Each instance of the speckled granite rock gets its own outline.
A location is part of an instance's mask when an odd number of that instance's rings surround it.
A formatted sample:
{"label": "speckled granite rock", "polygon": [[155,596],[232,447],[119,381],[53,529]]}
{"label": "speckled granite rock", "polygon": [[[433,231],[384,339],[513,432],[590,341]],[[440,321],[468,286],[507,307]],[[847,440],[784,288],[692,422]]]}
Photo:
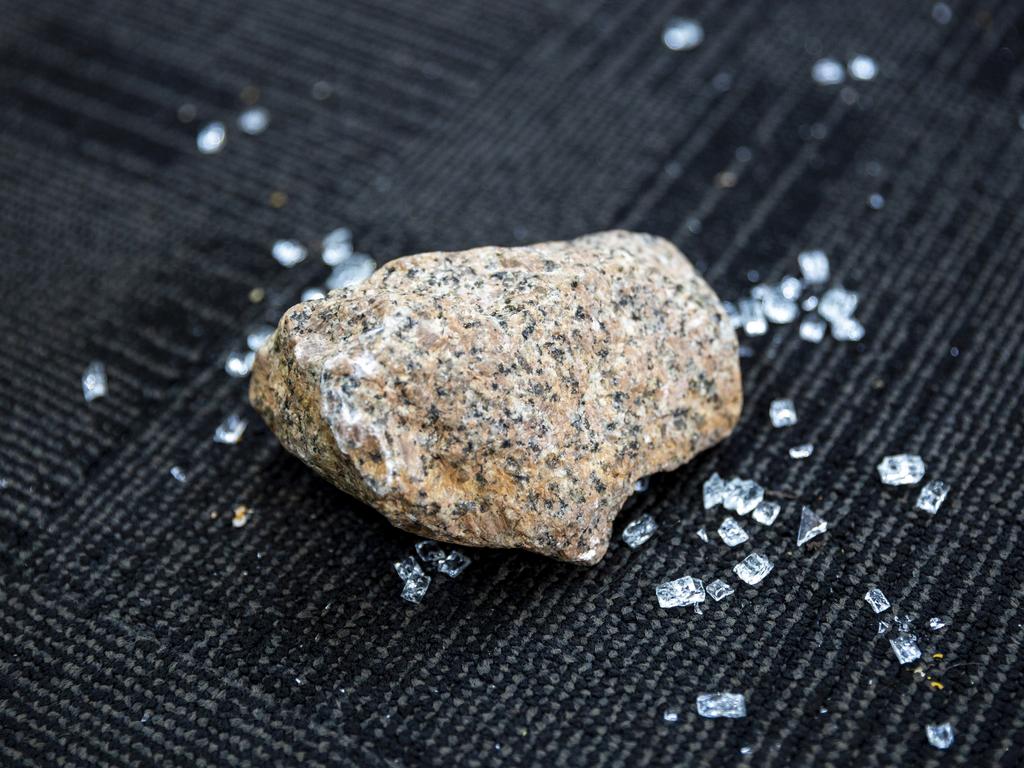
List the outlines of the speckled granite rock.
{"label": "speckled granite rock", "polygon": [[729,434],[740,415],[742,396],[736,336],[716,295],[670,242],[647,235],[612,230],[568,241],[513,248],[487,247],[456,253],[425,253],[390,261],[365,282],[290,308],[257,357],[251,380],[250,399],[286,448],[341,488],[380,510],[395,526],[426,536],[467,545],[522,548],[578,563],[595,564],[607,550],[613,520],[639,477],[676,467]]}

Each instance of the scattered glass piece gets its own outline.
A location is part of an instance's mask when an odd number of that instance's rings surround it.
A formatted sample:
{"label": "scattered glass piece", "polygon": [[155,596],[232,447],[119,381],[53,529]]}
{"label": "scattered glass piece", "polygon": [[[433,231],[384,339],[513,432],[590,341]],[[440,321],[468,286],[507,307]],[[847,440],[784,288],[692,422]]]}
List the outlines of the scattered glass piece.
{"label": "scattered glass piece", "polygon": [[648,514],[644,514],[631,522],[626,526],[622,534],[622,539],[630,548],[635,549],[650,539],[654,534],[657,529],[657,524],[652,516]]}
{"label": "scattered glass piece", "polygon": [[892,625],[891,621],[884,618],[879,620],[878,629],[877,635],[885,635],[891,627]]}
{"label": "scattered glass piece", "polygon": [[733,570],[742,581],[749,585],[755,585],[762,581],[774,568],[773,563],[761,553],[755,552],[749,555],[745,558],[741,562],[734,566]]}
{"label": "scattered glass piece", "polygon": [[929,743],[935,748],[944,750],[949,748],[954,743],[954,732],[951,724],[948,721],[940,724],[931,724],[926,726],[926,733]]}
{"label": "scattered glass piece", "polygon": [[802,319],[799,328],[799,334],[802,340],[817,344],[823,340],[827,327],[826,323],[820,319],[812,317],[806,317]]}
{"label": "scattered glass piece", "polygon": [[748,755],[752,754],[754,750],[752,746],[748,745],[744,745],[739,749],[740,754],[744,755]]}
{"label": "scattered glass piece", "polygon": [[702,580],[693,578],[689,576],[685,576],[678,579],[660,584],[656,588],[656,594],[659,604],[663,609],[696,604],[705,601],[705,590]]}
{"label": "scattered glass piece", "polygon": [[664,721],[669,723],[673,723],[677,722],[679,718],[679,714],[677,710],[673,709],[666,709],[663,714],[662,717]]}
{"label": "scattered glass piece", "polygon": [[953,11],[947,3],[943,2],[938,2],[933,5],[931,13],[933,20],[939,24],[944,25],[948,24],[953,19]]}
{"label": "scattered glass piece", "polygon": [[642,477],[635,482],[634,487],[634,492],[639,493],[643,493],[648,490],[650,485],[650,481],[648,477]]}
{"label": "scattered glass piece", "polygon": [[749,298],[739,300],[739,311],[743,329],[748,336],[759,336],[764,335],[767,331],[767,323],[761,302],[757,300]]}
{"label": "scattered glass piece", "polygon": [[822,85],[834,85],[841,84],[845,79],[845,72],[840,62],[833,58],[822,58],[815,62],[812,68],[812,77],[815,82]]}
{"label": "scattered glass piece", "polygon": [[705,482],[703,486],[703,503],[705,509],[710,509],[719,505],[723,502],[726,485],[725,481],[715,472]]}
{"label": "scattered glass piece", "polygon": [[797,424],[798,418],[792,399],[776,399],[770,403],[770,419],[774,428],[781,428]]}
{"label": "scattered glass piece", "polygon": [[237,444],[245,433],[248,422],[237,413],[233,413],[226,417],[224,421],[216,427],[213,439],[215,443],[228,444]]}
{"label": "scattered glass piece", "polygon": [[699,715],[706,718],[741,718],[746,716],[745,696],[741,694],[722,692],[724,693],[702,693],[697,696],[697,710]]}
{"label": "scattered glass piece", "polygon": [[692,19],[673,17],[663,30],[662,41],[666,47],[674,51],[686,51],[694,49],[702,43],[704,38],[704,30],[700,23]]}
{"label": "scattered glass piece", "polygon": [[723,494],[723,506],[727,509],[735,511],[741,516],[748,514],[760,504],[764,496],[764,488],[751,479],[733,478],[726,484]]}
{"label": "scattered glass piece", "polygon": [[895,486],[906,485],[915,485],[923,479],[926,470],[925,465],[920,456],[911,454],[896,455],[886,456],[881,463],[876,466],[883,484]]}
{"label": "scattered glass piece", "polygon": [[254,352],[258,351],[274,332],[274,327],[269,325],[262,325],[250,331],[247,335],[247,345],[250,350]]}
{"label": "scattered glass piece", "polygon": [[911,633],[913,618],[910,614],[902,614],[898,613],[895,607],[892,617],[894,624],[899,631],[903,633]]}
{"label": "scattered glass piece", "polygon": [[947,617],[941,616],[937,616],[929,619],[927,623],[927,626],[930,631],[940,631],[950,626],[951,622]]}
{"label": "scattered glass piece", "polygon": [[255,360],[255,352],[251,351],[245,352],[232,351],[228,356],[225,362],[224,369],[231,376],[235,378],[242,378],[249,375]]}
{"label": "scattered glass piece", "polygon": [[322,261],[329,266],[336,266],[351,257],[353,253],[352,233],[347,227],[341,227],[330,232],[323,239]]}
{"label": "scattered glass piece", "polygon": [[836,341],[845,342],[856,342],[862,340],[865,334],[864,326],[854,318],[841,318],[834,321],[831,326],[831,332],[832,336]]}
{"label": "scattered glass piece", "polygon": [[891,646],[900,664],[906,664],[915,661],[921,657],[921,652],[916,642],[916,637],[910,633],[901,632],[889,640]]}
{"label": "scattered glass piece", "polygon": [[730,547],[734,547],[745,542],[749,539],[748,535],[735,519],[727,516],[718,529],[718,533],[723,542]]}
{"label": "scattered glass piece", "polygon": [[784,296],[781,287],[772,287],[762,292],[760,297],[764,314],[767,320],[774,324],[787,324],[796,320],[800,312],[798,304],[794,301]]}
{"label": "scattered glass piece", "polygon": [[699,603],[695,603],[697,604],[693,604],[693,610],[696,615],[703,615],[704,611]]}
{"label": "scattered glass piece", "polygon": [[423,571],[418,562],[413,556],[409,556],[401,560],[396,562],[392,565],[399,577],[404,581],[415,576],[423,575]]}
{"label": "scattered glass piece", "polygon": [[733,302],[723,300],[722,305],[730,319],[733,328],[739,328],[742,324],[742,319],[736,306]]}
{"label": "scattered glass piece", "polygon": [[760,524],[768,526],[772,525],[780,513],[781,509],[781,505],[777,502],[769,500],[764,500],[753,510],[753,519]]}
{"label": "scattered glass piece", "polygon": [[83,395],[86,402],[90,402],[108,394],[107,376],[105,367],[103,363],[97,361],[93,361],[88,365],[83,374],[81,379]]}
{"label": "scattered glass piece", "polygon": [[861,81],[869,81],[876,77],[878,69],[876,62],[872,57],[862,54],[858,54],[851,58],[848,62],[847,68],[850,75],[853,79]]}
{"label": "scattered glass piece", "polygon": [[733,594],[735,590],[728,583],[721,579],[717,579],[706,586],[706,594],[717,602]]}
{"label": "scattered glass piece", "polygon": [[793,276],[787,275],[780,282],[778,288],[783,297],[791,301],[795,301],[799,299],[802,294],[803,286],[803,282],[798,278]]}
{"label": "scattered glass piece", "polygon": [[457,551],[452,551],[445,558],[437,563],[437,567],[438,571],[448,576],[453,578],[459,575],[470,565],[471,561],[467,556]]}
{"label": "scattered glass piece", "polygon": [[814,445],[809,443],[804,443],[790,448],[788,452],[791,459],[800,460],[808,458],[814,453]]}
{"label": "scattered glass piece", "polygon": [[801,517],[797,537],[797,547],[801,546],[808,541],[825,532],[827,528],[827,523],[808,506],[803,506],[801,513]]}
{"label": "scattered glass piece", "polygon": [[245,110],[238,116],[237,123],[240,130],[244,133],[250,135],[258,135],[264,132],[269,125],[270,117],[269,111],[265,107],[255,106]]}
{"label": "scattered glass piece", "polygon": [[175,465],[170,468],[170,473],[173,479],[180,483],[185,483],[187,480],[187,476],[184,470],[179,466]]}
{"label": "scattered glass piece", "polygon": [[706,528],[702,527],[697,530],[696,534],[698,538],[705,542],[709,542],[709,537]]}
{"label": "scattered glass piece", "polygon": [[248,521],[252,510],[247,505],[238,505],[233,512],[232,522],[232,526],[236,528],[244,527]]}
{"label": "scattered glass piece", "polygon": [[810,295],[805,297],[801,304],[802,309],[808,312],[814,311],[817,307],[820,299],[815,295]]}
{"label": "scattered glass piece", "polygon": [[446,558],[447,554],[443,548],[436,542],[431,540],[423,540],[415,544],[415,549],[418,556],[423,562],[429,565],[435,565]]}
{"label": "scattered glass piece", "polygon": [[404,600],[414,603],[419,603],[427,592],[431,579],[426,573],[412,576],[405,581],[401,596]]}
{"label": "scattered glass piece", "polygon": [[916,503],[916,508],[924,511],[932,515],[936,514],[949,492],[949,486],[942,481],[934,480],[924,485],[921,490]]}
{"label": "scattered glass piece", "polygon": [[365,254],[356,253],[334,268],[331,274],[326,281],[326,286],[331,290],[357,284],[368,278],[376,270],[376,263],[372,258]]}
{"label": "scattered glass piece", "polygon": [[890,607],[890,603],[882,591],[882,590],[876,587],[871,587],[866,593],[864,597],[865,600],[876,614],[886,610]]}
{"label": "scattered glass piece", "polygon": [[290,268],[300,263],[306,259],[308,251],[305,246],[294,240],[277,240],[272,247],[272,254],[275,260],[283,267]]}
{"label": "scattered glass piece", "polygon": [[224,123],[219,121],[214,121],[202,127],[197,135],[196,142],[197,148],[201,154],[214,154],[221,151],[225,143],[226,137],[226,131]]}
{"label": "scattered glass piece", "polygon": [[817,307],[818,314],[831,323],[844,319],[851,319],[858,303],[858,296],[855,292],[839,287],[828,288],[821,298]]}
{"label": "scattered glass piece", "polygon": [[819,249],[805,250],[798,254],[798,263],[804,283],[811,285],[826,284],[830,278],[830,269],[828,257],[824,251]]}
{"label": "scattered glass piece", "polygon": [[300,299],[303,302],[322,299],[325,298],[325,293],[322,289],[316,288],[307,288],[302,293]]}

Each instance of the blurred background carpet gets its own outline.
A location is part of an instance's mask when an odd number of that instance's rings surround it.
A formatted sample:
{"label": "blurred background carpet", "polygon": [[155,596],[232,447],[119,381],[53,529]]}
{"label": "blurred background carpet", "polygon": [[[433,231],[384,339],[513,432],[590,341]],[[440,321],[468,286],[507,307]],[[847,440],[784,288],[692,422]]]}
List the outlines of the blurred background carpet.
{"label": "blurred background carpet", "polygon": [[[759,765],[1021,765],[1024,746],[1022,636],[1024,405],[1024,9],[1017,0],[952,1],[949,16],[924,0],[742,3],[645,0],[174,2],[0,2],[0,233],[0,763],[7,765]],[[419,607],[402,602],[392,565],[415,541],[307,471],[254,419],[240,445],[213,444],[214,426],[244,402],[246,382],[225,376],[223,361],[252,325],[271,321],[328,272],[316,257],[285,271],[268,254],[277,237],[314,241],[343,224],[379,262],[415,251],[560,238],[619,225],[671,237],[726,299],[794,270],[800,249],[827,249],[837,279],[861,292],[862,343],[808,345],[787,325],[748,343],[745,417],[732,439],[676,473],[657,477],[616,524],[616,541],[600,566],[584,570],[513,552],[479,552],[459,580],[437,579]],[[693,535],[721,517],[702,512],[699,484],[711,471],[742,474],[793,496],[777,523],[736,551]],[[657,607],[654,584],[687,573],[714,578],[756,545],[777,561],[769,579],[697,614]],[[861,596],[872,582],[918,621],[943,613],[954,622],[943,634],[920,632],[925,664],[900,668]],[[916,489],[884,489],[873,468],[885,453],[917,452],[954,491],[935,518],[913,510]],[[809,76],[818,57],[874,56],[877,79],[825,88]],[[737,721],[699,719],[694,697],[715,689],[745,692],[750,715]],[[660,36],[672,15],[698,18],[707,37],[695,51],[669,51]],[[239,135],[233,121],[255,85],[272,123],[261,137]],[[799,503],[813,504],[832,526],[816,546],[794,547]],[[634,552],[617,540],[624,521],[643,509],[657,516],[659,534]],[[110,396],[85,404],[79,378],[91,359],[107,364]],[[228,142],[217,156],[196,152],[197,127],[218,118],[228,123]],[[802,421],[784,434],[767,423],[770,400],[793,396]],[[946,754],[927,745],[923,726],[950,719],[957,741]],[[790,461],[785,449],[805,439],[817,446],[811,460]],[[254,509],[247,527],[232,528],[231,511],[241,503]]]}

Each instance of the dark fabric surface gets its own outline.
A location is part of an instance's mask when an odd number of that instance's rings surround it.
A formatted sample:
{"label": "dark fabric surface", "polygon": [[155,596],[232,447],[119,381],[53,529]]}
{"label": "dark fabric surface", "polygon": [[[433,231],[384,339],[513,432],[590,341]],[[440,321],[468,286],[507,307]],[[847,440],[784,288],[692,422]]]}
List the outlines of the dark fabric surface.
{"label": "dark fabric surface", "polygon": [[[230,3],[231,2],[0,2],[0,151],[2,262],[0,292],[0,764],[9,765],[983,765],[1020,765],[1024,746],[1021,659],[1024,478],[1024,129],[1024,11],[1017,0],[954,3],[951,23],[936,23],[930,1],[719,3],[653,0]],[[861,292],[862,343],[808,345],[790,325],[750,342],[744,417],[734,436],[631,501],[606,560],[589,570],[510,552],[479,552],[459,580],[436,579],[421,606],[403,603],[391,565],[416,541],[325,483],[281,450],[256,417],[240,445],[213,444],[215,424],[244,403],[246,382],[226,377],[222,361],[252,324],[272,320],[327,273],[316,257],[285,271],[268,254],[278,236],[313,241],[342,224],[380,261],[420,250],[534,241],[620,226],[672,237],[726,299],[749,291],[748,271],[773,280],[793,271],[799,249],[826,248],[838,279]],[[754,477],[789,496],[779,521],[733,552],[693,536],[722,517],[701,510],[700,483],[712,471]],[[776,560],[769,579],[697,614],[657,607],[654,585],[688,573],[711,580],[755,547]],[[920,631],[925,673],[898,664],[861,596],[872,582],[918,620],[945,613],[954,624],[941,635]],[[935,518],[912,510],[917,489],[884,489],[873,468],[885,453],[918,452],[953,492]],[[817,57],[870,53],[880,66],[877,80],[828,89],[809,77]],[[746,693],[749,716],[735,721],[699,719],[695,695],[717,689]],[[244,86],[256,85],[273,121],[264,136],[242,137],[233,126]],[[659,38],[673,13],[700,18],[707,37],[696,51],[669,52]],[[645,509],[661,524],[656,538],[632,552],[617,539],[624,522]],[[799,503],[813,504],[832,526],[813,546],[795,548]],[[204,157],[195,150],[196,125],[214,118],[230,123],[224,152]],[[85,404],[78,379],[90,359],[106,363],[110,396]],[[780,395],[796,399],[801,424],[783,433],[769,427],[767,405]],[[951,720],[957,743],[945,754],[926,744],[924,724]],[[793,462],[785,449],[805,438],[817,447],[811,460]],[[244,529],[230,525],[236,504],[255,510]],[[176,112],[194,103],[199,119],[184,125]],[[310,94],[317,80],[333,87],[325,101]],[[168,475],[173,464],[188,471],[185,485]],[[880,211],[865,204],[875,191],[887,201]]]}

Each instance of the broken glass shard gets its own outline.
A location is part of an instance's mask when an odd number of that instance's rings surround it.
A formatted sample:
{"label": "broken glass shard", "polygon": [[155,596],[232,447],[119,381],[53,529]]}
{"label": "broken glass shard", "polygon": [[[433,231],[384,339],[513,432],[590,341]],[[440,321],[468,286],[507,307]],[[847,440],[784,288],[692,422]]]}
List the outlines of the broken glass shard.
{"label": "broken glass shard", "polygon": [[898,609],[894,607],[892,619],[894,624],[899,631],[905,633],[910,633],[913,617],[909,614],[902,614],[898,613]]}
{"label": "broken glass shard", "polygon": [[792,399],[778,399],[771,402],[770,407],[770,419],[774,428],[781,428],[797,424],[798,418]]}
{"label": "broken glass shard", "polygon": [[679,718],[679,714],[677,710],[672,709],[664,710],[663,717],[664,722],[673,723],[677,722]]}
{"label": "broken glass shard", "polygon": [[762,581],[772,570],[774,566],[770,560],[761,553],[754,552],[749,555],[732,569],[742,581],[749,585],[755,585]]}
{"label": "broken glass shard", "polygon": [[916,484],[922,480],[925,474],[925,465],[920,456],[909,454],[887,456],[876,466],[882,483],[895,486]]}
{"label": "broken glass shard", "polygon": [[774,324],[787,324],[796,320],[800,313],[800,309],[796,302],[784,296],[781,287],[773,287],[764,291],[761,297],[762,309],[767,320]]}
{"label": "broken glass shard", "polygon": [[214,121],[204,126],[197,134],[196,143],[198,150],[203,154],[214,154],[218,152],[223,148],[226,138],[226,129],[224,123],[219,121]]}
{"label": "broken glass shard", "polygon": [[819,249],[802,251],[798,256],[798,263],[804,282],[810,285],[820,285],[828,282],[830,278],[830,270],[828,257],[824,251]]}
{"label": "broken glass shard", "polygon": [[717,579],[706,586],[706,594],[716,601],[720,601],[726,597],[733,594],[735,590],[727,583],[721,579]]}
{"label": "broken glass shard", "polygon": [[698,47],[704,39],[704,31],[702,25],[695,20],[686,18],[673,17],[664,28],[662,35],[663,44],[672,51],[687,51]]}
{"label": "broken glass shard", "polygon": [[764,500],[753,510],[753,519],[760,524],[768,526],[772,525],[777,518],[781,510],[781,505],[777,502],[769,500]]}
{"label": "broken glass shard", "polygon": [[689,576],[685,576],[678,579],[660,584],[656,588],[656,594],[659,604],[663,609],[696,604],[705,601],[705,590],[702,580],[693,578]]}
{"label": "broken glass shard", "polygon": [[817,308],[819,300],[816,295],[808,295],[801,303],[802,310],[809,312],[813,311]]}
{"label": "broken glass shard", "polygon": [[226,373],[235,378],[242,378],[249,375],[255,360],[255,352],[249,351],[244,353],[236,351],[232,351],[228,356],[225,362],[224,368]]}
{"label": "broken glass shard", "polygon": [[949,486],[941,481],[935,480],[929,482],[923,486],[916,503],[916,508],[931,514],[935,515],[944,501],[949,491]]}
{"label": "broken glass shard", "polygon": [[849,341],[856,342],[862,340],[865,334],[864,326],[854,318],[839,318],[832,321],[831,328],[832,337],[837,341],[844,342]]}
{"label": "broken glass shard", "polygon": [[816,344],[820,343],[823,339],[828,325],[822,320],[818,318],[808,316],[803,319],[799,327],[799,336],[804,340]]}
{"label": "broken glass shard", "polygon": [[273,244],[272,251],[273,258],[283,267],[290,268],[304,261],[307,255],[307,250],[305,246],[294,240],[278,240]]}
{"label": "broken glass shard", "polygon": [[249,135],[258,135],[264,132],[269,124],[270,118],[269,111],[263,107],[256,106],[245,110],[238,115],[237,124],[240,130]]}
{"label": "broken glass shard", "polygon": [[798,530],[797,541],[797,547],[801,546],[808,541],[825,532],[827,528],[827,523],[808,506],[803,506]]}
{"label": "broken glass shard", "polygon": [[437,563],[437,570],[446,575],[453,578],[458,576],[468,567],[471,562],[467,556],[457,551],[453,551],[442,560]]}
{"label": "broken glass shard", "polygon": [[778,288],[784,298],[793,301],[798,300],[802,294],[803,284],[799,278],[787,275],[780,282]]}
{"label": "broken glass shard", "polygon": [[400,578],[405,581],[415,576],[419,576],[423,575],[423,571],[418,562],[413,556],[408,556],[402,560],[394,563],[393,567]]}
{"label": "broken glass shard", "polygon": [[891,621],[883,618],[879,620],[878,629],[877,635],[882,635],[886,634],[891,627]]}
{"label": "broken glass shard", "polygon": [[837,85],[842,83],[845,79],[845,71],[841,64],[836,60],[832,58],[822,58],[815,62],[812,68],[812,77],[815,82],[822,85]]}
{"label": "broken glass shard", "polygon": [[376,262],[366,254],[356,253],[335,267],[325,283],[329,290],[333,290],[360,283],[372,275],[376,268]]}
{"label": "broken glass shard", "polygon": [[631,522],[626,526],[622,534],[622,539],[629,547],[634,549],[649,540],[654,534],[657,529],[657,524],[652,516],[648,514],[644,514]]}
{"label": "broken glass shard", "polygon": [[401,595],[402,599],[414,603],[419,603],[427,591],[431,580],[430,575],[422,574],[412,576],[406,580]]}
{"label": "broken glass shard", "polygon": [[697,710],[699,715],[706,718],[741,718],[746,716],[745,696],[741,694],[724,692],[720,693],[702,693],[697,696]]}
{"label": "broken glass shard", "polygon": [[897,635],[889,640],[891,646],[900,664],[906,664],[915,661],[921,657],[921,652],[917,644],[915,635],[903,632],[899,632]]}
{"label": "broken glass shard", "polygon": [[214,442],[224,444],[237,444],[245,433],[248,421],[236,413],[232,413],[215,429],[214,438]]}
{"label": "broken glass shard", "polygon": [[274,332],[274,327],[269,325],[263,325],[252,329],[247,335],[246,340],[248,349],[254,352],[258,351]]}
{"label": "broken glass shard", "polygon": [[748,298],[739,300],[739,311],[743,329],[748,336],[759,336],[764,335],[767,331],[767,323],[761,302],[755,299]]}
{"label": "broken glass shard", "polygon": [[423,540],[415,544],[415,549],[418,556],[424,563],[435,565],[446,558],[447,554],[441,546],[437,542],[429,540]]}
{"label": "broken glass shard", "polygon": [[884,611],[890,607],[890,603],[882,591],[876,587],[871,587],[866,593],[864,597],[865,600],[876,614]]}
{"label": "broken glass shard", "polygon": [[697,530],[696,534],[698,538],[705,542],[709,542],[709,538],[706,528],[702,527]]}
{"label": "broken glass shard", "polygon": [[940,631],[948,627],[951,622],[946,616],[937,616],[929,619],[927,623],[927,626],[930,631]]}
{"label": "broken glass shard", "polygon": [[718,529],[718,533],[723,542],[730,547],[734,547],[745,542],[749,539],[748,535],[735,519],[727,516]]}
{"label": "broken glass shard", "polygon": [[324,237],[323,242],[322,260],[329,266],[336,266],[351,257],[353,253],[352,234],[348,228],[342,227],[334,230]]}
{"label": "broken glass shard", "polygon": [[754,481],[735,477],[726,482],[722,496],[722,504],[727,509],[735,511],[742,516],[747,514],[760,503],[764,495],[764,489]]}
{"label": "broken glass shard", "polygon": [[88,365],[83,374],[81,379],[83,395],[86,402],[90,402],[98,398],[106,396],[108,392],[107,380],[107,376],[104,364],[97,361],[93,361]]}
{"label": "broken glass shard", "polygon": [[788,452],[791,459],[800,460],[810,457],[813,453],[815,447],[809,443],[806,443],[791,447]]}
{"label": "broken glass shard", "polygon": [[954,732],[952,726],[949,722],[938,724],[931,724],[926,726],[926,732],[929,743],[935,748],[944,750],[949,748],[954,743]]}
{"label": "broken glass shard", "polygon": [[832,324],[839,320],[851,318],[858,304],[858,294],[840,287],[834,287],[827,290],[821,298],[817,308],[817,313]]}
{"label": "broken glass shard", "polygon": [[715,472],[711,477],[706,480],[703,486],[703,503],[705,509],[710,509],[715,507],[723,502],[726,485],[725,481]]}
{"label": "broken glass shard", "polygon": [[176,465],[171,467],[170,472],[171,476],[179,483],[185,483],[187,480],[187,476],[184,470],[179,466]]}

